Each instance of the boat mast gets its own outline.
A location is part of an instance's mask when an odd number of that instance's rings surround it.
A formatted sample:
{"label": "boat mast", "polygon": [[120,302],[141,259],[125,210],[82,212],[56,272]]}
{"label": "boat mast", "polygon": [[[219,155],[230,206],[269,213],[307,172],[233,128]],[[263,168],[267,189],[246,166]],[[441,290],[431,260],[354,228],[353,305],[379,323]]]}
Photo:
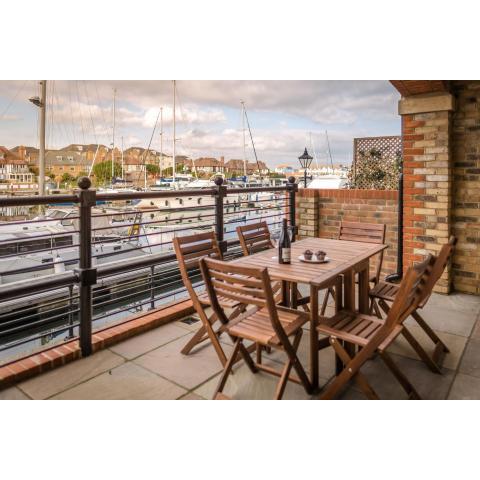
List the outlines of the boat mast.
{"label": "boat mast", "polygon": [[311,151],[313,152],[314,160],[315,158],[315,163],[317,171],[318,171],[319,167],[318,160],[313,142],[312,136],[312,132],[309,132],[310,140]]}
{"label": "boat mast", "polygon": [[39,168],[38,185],[39,195],[45,195],[45,137],[46,109],[46,87],[47,81],[43,79],[40,83],[41,87],[40,110],[40,127],[39,150]]}
{"label": "boat mast", "polygon": [[242,109],[242,122],[243,142],[243,157],[244,175],[246,178],[247,174],[246,151],[246,141],[245,134],[246,136],[245,125],[245,106],[243,101],[241,101]]}
{"label": "boat mast", "polygon": [[121,140],[121,173],[124,186],[125,186],[125,181],[124,183],[125,178],[124,173],[124,138],[122,135]]}
{"label": "boat mast", "polygon": [[160,178],[162,177],[163,159],[163,107],[161,107],[160,110],[160,122],[161,126],[160,137],[160,160],[159,164]]}
{"label": "boat mast", "polygon": [[114,87],[113,92],[113,119],[112,140],[112,157],[111,178],[111,182],[113,186],[114,172],[114,167],[115,159],[114,161],[115,141],[115,104],[116,90]]}
{"label": "boat mast", "polygon": [[176,109],[176,82],[177,81],[173,80],[173,182],[175,182],[176,174]]}
{"label": "boat mast", "polygon": [[334,172],[333,161],[332,157],[331,152],[329,141],[328,133],[327,130],[325,131],[326,135],[327,144],[328,152],[329,156],[332,170],[332,174]]}

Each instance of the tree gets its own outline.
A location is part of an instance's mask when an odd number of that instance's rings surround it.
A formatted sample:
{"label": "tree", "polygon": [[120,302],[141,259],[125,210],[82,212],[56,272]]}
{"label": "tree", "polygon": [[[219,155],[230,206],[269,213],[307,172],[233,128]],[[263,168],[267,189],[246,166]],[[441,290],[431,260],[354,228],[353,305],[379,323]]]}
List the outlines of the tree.
{"label": "tree", "polygon": [[71,173],[65,172],[61,177],[61,183],[70,184],[74,181],[75,181],[75,177],[70,174]]}
{"label": "tree", "polygon": [[38,176],[39,172],[39,171],[38,167],[34,166],[29,166],[28,169],[29,167],[29,172],[34,174],[34,175]]}
{"label": "tree", "polygon": [[152,164],[147,164],[146,167],[148,175],[157,175],[160,173],[160,169],[158,165]]}
{"label": "tree", "polygon": [[[113,180],[112,177],[112,163],[110,159],[106,161],[100,162],[94,165],[92,172],[95,178],[96,184],[104,184],[108,182]],[[114,164],[114,177],[119,177],[121,174],[121,167],[116,161]]]}

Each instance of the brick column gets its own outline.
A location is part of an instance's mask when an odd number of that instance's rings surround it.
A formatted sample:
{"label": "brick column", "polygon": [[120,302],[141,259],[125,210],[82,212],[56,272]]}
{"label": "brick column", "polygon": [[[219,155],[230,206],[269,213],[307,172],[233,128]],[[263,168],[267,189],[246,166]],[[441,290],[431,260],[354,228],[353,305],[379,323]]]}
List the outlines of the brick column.
{"label": "brick column", "polygon": [[[452,95],[444,93],[439,94],[419,95],[403,98],[399,103],[399,112],[402,117],[402,132],[404,171],[404,268],[408,268],[412,263],[422,261],[427,253],[437,254],[452,232],[452,190],[453,170],[451,132],[452,134],[452,113],[454,106],[454,99]],[[449,294],[452,282],[449,265],[434,289],[438,292]]]}
{"label": "brick column", "polygon": [[318,222],[318,190],[312,189],[299,189],[297,196],[296,207],[296,223],[298,227],[298,233],[299,237],[314,237],[318,236],[319,223]]}

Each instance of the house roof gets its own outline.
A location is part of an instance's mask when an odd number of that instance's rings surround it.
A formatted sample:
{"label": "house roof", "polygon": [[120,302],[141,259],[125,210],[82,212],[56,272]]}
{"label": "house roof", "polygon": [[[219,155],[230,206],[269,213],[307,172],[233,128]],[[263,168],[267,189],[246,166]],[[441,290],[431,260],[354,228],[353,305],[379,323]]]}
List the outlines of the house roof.
{"label": "house roof", "polygon": [[21,165],[25,164],[25,161],[24,161],[14,153],[5,147],[4,146],[0,146],[0,163],[5,164],[17,164]]}
{"label": "house roof", "polygon": [[208,167],[219,166],[223,166],[223,162],[222,161],[215,158],[206,157],[202,157],[195,160],[195,163],[194,161],[196,167]]}

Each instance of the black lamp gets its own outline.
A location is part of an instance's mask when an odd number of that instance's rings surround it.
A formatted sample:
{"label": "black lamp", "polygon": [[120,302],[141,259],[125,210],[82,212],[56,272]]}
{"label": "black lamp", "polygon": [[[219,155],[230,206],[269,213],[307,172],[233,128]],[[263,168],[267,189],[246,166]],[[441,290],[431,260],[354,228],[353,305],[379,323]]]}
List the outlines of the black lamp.
{"label": "black lamp", "polygon": [[304,181],[305,189],[307,186],[307,170],[309,169],[313,159],[313,157],[308,154],[307,148],[305,148],[304,153],[299,157],[298,158],[300,162],[301,166],[304,170]]}

